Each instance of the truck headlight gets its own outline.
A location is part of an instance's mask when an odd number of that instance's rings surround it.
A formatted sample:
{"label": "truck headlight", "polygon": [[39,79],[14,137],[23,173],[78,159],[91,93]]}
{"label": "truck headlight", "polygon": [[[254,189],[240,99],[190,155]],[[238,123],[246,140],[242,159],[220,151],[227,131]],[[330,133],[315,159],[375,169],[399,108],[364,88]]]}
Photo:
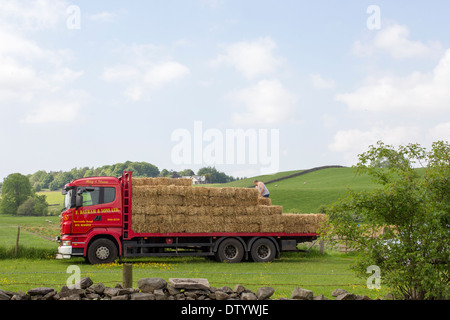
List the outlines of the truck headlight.
{"label": "truck headlight", "polygon": [[62,243],[63,246],[71,246],[71,241],[69,240],[63,240]]}

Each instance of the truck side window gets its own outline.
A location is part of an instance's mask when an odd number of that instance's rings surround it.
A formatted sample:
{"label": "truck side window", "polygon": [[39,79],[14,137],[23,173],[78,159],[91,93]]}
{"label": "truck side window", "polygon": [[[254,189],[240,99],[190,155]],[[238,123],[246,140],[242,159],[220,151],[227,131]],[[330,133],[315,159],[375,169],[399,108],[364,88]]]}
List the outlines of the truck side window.
{"label": "truck side window", "polygon": [[106,203],[113,202],[115,200],[115,196],[116,192],[115,188],[111,187],[105,187],[104,190],[104,202],[102,203]]}
{"label": "truck side window", "polygon": [[112,187],[97,187],[94,191],[86,192],[83,193],[83,206],[87,206],[103,204],[113,202],[115,199],[116,190]]}

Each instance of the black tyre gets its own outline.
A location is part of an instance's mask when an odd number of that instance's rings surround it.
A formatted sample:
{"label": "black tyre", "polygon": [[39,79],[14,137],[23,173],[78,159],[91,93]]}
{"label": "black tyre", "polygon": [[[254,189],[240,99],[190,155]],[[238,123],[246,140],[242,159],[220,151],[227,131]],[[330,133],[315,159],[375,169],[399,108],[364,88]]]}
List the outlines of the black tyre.
{"label": "black tyre", "polygon": [[233,238],[229,238],[222,241],[220,244],[216,253],[216,259],[222,262],[237,263],[243,260],[244,254],[244,248],[242,244],[239,240]]}
{"label": "black tyre", "polygon": [[262,238],[257,240],[252,244],[251,251],[250,250],[252,260],[256,262],[269,262],[274,260],[276,256],[276,247],[272,241],[266,238]]}
{"label": "black tyre", "polygon": [[117,252],[117,248],[114,242],[108,239],[97,239],[89,246],[87,256],[89,263],[94,264],[111,263],[115,261],[117,257],[118,253]]}

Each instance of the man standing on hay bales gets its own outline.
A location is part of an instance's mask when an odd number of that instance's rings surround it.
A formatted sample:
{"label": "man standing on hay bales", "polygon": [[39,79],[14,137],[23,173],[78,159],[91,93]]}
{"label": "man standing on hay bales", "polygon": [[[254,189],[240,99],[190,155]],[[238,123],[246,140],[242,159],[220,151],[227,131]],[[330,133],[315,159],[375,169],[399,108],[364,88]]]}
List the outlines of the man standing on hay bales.
{"label": "man standing on hay bales", "polygon": [[254,180],[254,184],[258,190],[260,196],[264,197],[269,198],[269,191],[263,182],[256,180]]}

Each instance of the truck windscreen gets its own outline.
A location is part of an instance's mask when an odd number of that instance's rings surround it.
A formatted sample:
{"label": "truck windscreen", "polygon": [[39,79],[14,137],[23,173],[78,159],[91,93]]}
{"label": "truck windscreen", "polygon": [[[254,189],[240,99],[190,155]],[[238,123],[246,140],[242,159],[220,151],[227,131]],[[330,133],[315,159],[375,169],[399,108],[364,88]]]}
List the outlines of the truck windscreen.
{"label": "truck windscreen", "polygon": [[64,209],[66,210],[70,208],[71,208],[72,204],[72,197],[73,189],[69,189],[65,195],[64,205]]}

